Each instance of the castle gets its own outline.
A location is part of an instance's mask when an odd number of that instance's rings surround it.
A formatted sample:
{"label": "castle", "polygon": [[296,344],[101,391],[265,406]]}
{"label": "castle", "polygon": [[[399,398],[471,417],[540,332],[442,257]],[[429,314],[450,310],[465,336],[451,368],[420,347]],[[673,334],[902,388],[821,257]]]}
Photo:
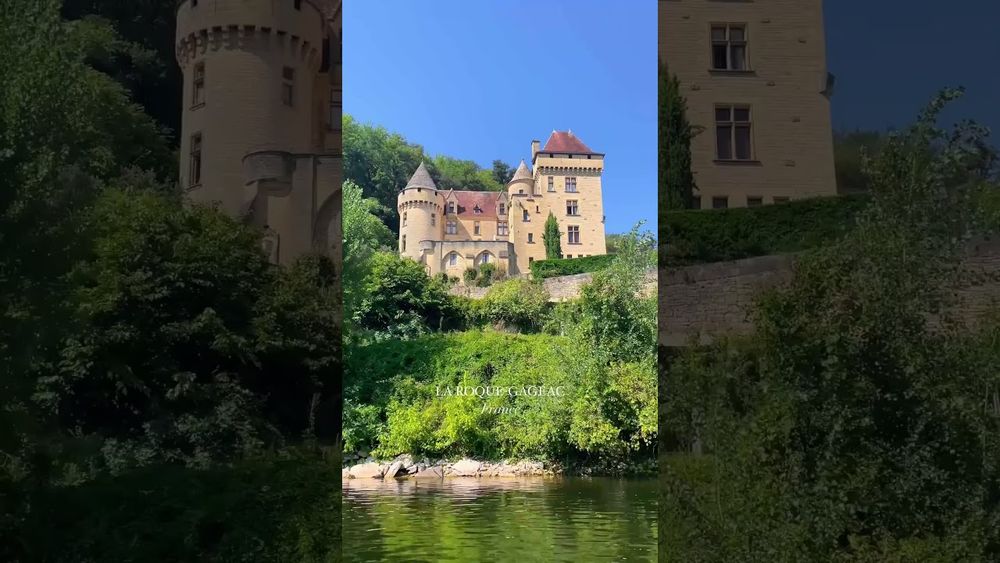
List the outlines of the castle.
{"label": "castle", "polygon": [[692,170],[697,187],[693,208],[752,207],[800,198],[836,195],[830,101],[834,78],[827,72],[822,0],[767,0],[752,2],[721,2],[713,0],[660,1],[659,15],[660,59],[681,83],[690,123],[700,131],[691,142]]}
{"label": "castle", "polygon": [[273,263],[289,263],[301,255],[317,252],[339,257],[342,243],[340,194],[342,179],[341,122],[341,0],[181,0],[177,6],[176,57],[185,78],[180,149],[180,179],[187,201],[214,206],[263,230],[265,251]]}
{"label": "castle", "polygon": [[606,248],[601,179],[604,166],[604,154],[592,151],[571,132],[554,131],[543,148],[537,140],[531,142],[531,167],[522,160],[506,187],[506,191],[496,192],[449,190],[439,190],[422,162],[398,196],[400,255],[422,263],[430,275],[442,273],[460,278],[465,270],[493,262],[509,275],[524,275],[530,272],[530,263],[546,258],[543,236],[544,225],[550,213],[558,219],[563,257],[572,258],[606,254]]}

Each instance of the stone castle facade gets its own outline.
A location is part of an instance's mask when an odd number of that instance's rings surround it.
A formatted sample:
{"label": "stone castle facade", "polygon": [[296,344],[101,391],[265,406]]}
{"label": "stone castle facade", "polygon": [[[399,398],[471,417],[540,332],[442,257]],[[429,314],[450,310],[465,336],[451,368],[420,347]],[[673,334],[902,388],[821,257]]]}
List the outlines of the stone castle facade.
{"label": "stone castle facade", "polygon": [[662,0],[659,5],[659,58],[681,83],[691,124],[701,130],[692,141],[692,167],[697,187],[694,206],[704,209],[766,205],[795,199],[836,194],[830,102],[834,78],[827,72],[822,0],[760,0],[753,2],[723,2],[715,0]]}
{"label": "stone castle facade", "polygon": [[602,185],[604,154],[592,151],[571,132],[554,131],[543,148],[538,140],[531,143],[531,167],[522,160],[503,192],[439,190],[422,163],[398,196],[400,255],[420,262],[431,275],[442,273],[460,278],[465,270],[493,262],[509,275],[527,275],[533,261],[546,259],[543,237],[544,225],[550,213],[558,220],[563,258],[574,258],[606,254]]}
{"label": "stone castle facade", "polygon": [[341,202],[342,164],[341,137],[341,54],[342,0],[180,0],[177,10],[176,55],[185,79],[180,150],[180,177],[187,201],[217,206],[223,211],[263,230],[265,250],[274,263],[287,263],[304,254],[318,252],[339,257],[341,250]]}

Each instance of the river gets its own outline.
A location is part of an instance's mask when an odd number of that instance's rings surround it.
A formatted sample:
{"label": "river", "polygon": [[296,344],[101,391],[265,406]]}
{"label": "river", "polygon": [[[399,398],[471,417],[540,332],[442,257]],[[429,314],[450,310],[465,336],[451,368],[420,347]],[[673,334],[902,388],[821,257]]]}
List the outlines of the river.
{"label": "river", "polygon": [[518,563],[542,562],[615,561],[643,562],[656,560],[656,534],[657,486],[655,479],[626,480],[606,478],[535,478],[512,479],[466,479],[381,481],[364,479],[343,480],[343,549],[345,562],[403,561],[412,562],[450,562],[511,561]]}

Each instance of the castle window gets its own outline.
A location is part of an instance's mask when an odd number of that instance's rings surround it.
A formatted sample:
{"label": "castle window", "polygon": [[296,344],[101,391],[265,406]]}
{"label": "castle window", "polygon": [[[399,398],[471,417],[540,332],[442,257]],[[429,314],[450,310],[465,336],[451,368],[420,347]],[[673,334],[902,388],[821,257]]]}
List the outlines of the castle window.
{"label": "castle window", "polygon": [[436,215],[435,213],[431,213],[431,225],[434,226],[436,225]]}
{"label": "castle window", "polygon": [[548,178],[548,192],[553,192],[555,191],[554,184],[554,179],[551,175]]}
{"label": "castle window", "polygon": [[189,181],[189,185],[193,186],[201,183],[202,161],[202,137],[201,133],[196,133],[191,137],[190,146],[190,158]]}
{"label": "castle window", "polygon": [[342,128],[342,88],[331,88],[330,93],[330,101],[328,129],[332,131],[340,131]]}
{"label": "castle window", "polygon": [[501,215],[505,215],[506,213],[506,208],[504,203],[500,203],[499,206],[498,214]]}
{"label": "castle window", "polygon": [[712,64],[714,70],[732,70],[739,71],[747,69],[747,52],[746,29],[745,25],[737,25],[728,24],[713,26],[711,31],[712,47]]}
{"label": "castle window", "polygon": [[571,216],[575,216],[579,215],[578,200],[567,200],[566,205],[567,215]]}
{"label": "castle window", "polygon": [[568,244],[580,244],[580,226],[568,226],[567,228]]}
{"label": "castle window", "polygon": [[508,225],[507,221],[499,221],[497,224],[497,236],[507,236],[509,231],[508,230]]}
{"label": "castle window", "polygon": [[713,209],[724,209],[728,208],[728,196],[717,196],[712,198],[712,205]]}
{"label": "castle window", "polygon": [[404,228],[407,224],[407,212],[404,212],[402,218],[402,226],[404,226]]}
{"label": "castle window", "polygon": [[453,235],[457,234],[457,221],[447,221],[446,226],[446,234]]}
{"label": "castle window", "polygon": [[404,234],[401,239],[401,251],[405,252],[406,250],[406,235]]}
{"label": "castle window", "polygon": [[534,233],[528,233],[527,240],[528,243],[534,243],[533,234]]}
{"label": "castle window", "polygon": [[479,221],[475,221],[474,224],[474,235],[480,235],[481,231],[481,226]]}
{"label": "castle window", "polygon": [[534,257],[529,257],[529,264],[532,264],[534,261]]}
{"label": "castle window", "polygon": [[294,86],[295,72],[293,68],[289,67],[283,67],[282,101],[285,106],[293,106],[294,100]]}
{"label": "castle window", "polygon": [[475,205],[473,210],[474,212],[474,214],[482,214],[483,212],[480,206],[478,205],[479,204]]}
{"label": "castle window", "polygon": [[205,103],[205,62],[199,62],[194,67],[192,98],[192,106],[195,107],[199,106]]}
{"label": "castle window", "polygon": [[447,212],[450,214],[455,214],[455,202],[451,201],[452,202],[448,202],[448,208]]}
{"label": "castle window", "polygon": [[750,107],[745,106],[717,106],[715,110],[717,143],[717,160],[740,160],[747,161],[752,160],[752,128]]}
{"label": "castle window", "polygon": [[574,177],[566,177],[565,180],[565,192],[577,193],[577,179]]}
{"label": "castle window", "polygon": [[763,198],[758,196],[747,196],[747,207],[759,207],[763,205]]}
{"label": "castle window", "polygon": [[483,252],[480,256],[480,261],[479,259],[480,264],[486,264],[490,262],[490,254],[487,252]]}
{"label": "castle window", "polygon": [[456,266],[458,261],[458,254],[454,252],[453,252],[449,254],[448,258],[448,262],[449,266]]}
{"label": "castle window", "polygon": [[523,220],[524,222],[528,222],[530,221],[530,217],[529,212],[527,209],[523,209]]}

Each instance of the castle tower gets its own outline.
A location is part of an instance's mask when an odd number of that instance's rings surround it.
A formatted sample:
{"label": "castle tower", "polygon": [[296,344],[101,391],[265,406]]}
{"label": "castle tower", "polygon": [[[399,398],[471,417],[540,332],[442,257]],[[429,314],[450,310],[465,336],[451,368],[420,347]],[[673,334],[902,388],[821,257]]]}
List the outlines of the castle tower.
{"label": "castle tower", "polygon": [[177,10],[177,60],[183,72],[184,89],[180,151],[180,179],[186,198],[193,203],[216,204],[224,212],[274,233],[275,261],[286,262],[313,250],[326,252],[339,244],[339,195],[342,164],[340,146],[340,0],[180,0]]}
{"label": "castle tower", "polygon": [[444,237],[444,199],[423,163],[421,163],[406,185],[397,197],[400,222],[399,247],[400,255],[424,263],[424,250],[429,248],[428,241],[441,241]]}
{"label": "castle tower", "polygon": [[563,257],[581,257],[606,254],[602,185],[604,155],[591,150],[570,131],[553,131],[543,148],[537,140],[531,143],[533,175],[523,161],[507,187],[511,199],[510,232],[516,255],[516,269],[523,273],[529,272],[532,261],[546,259],[543,237],[545,223],[550,212],[558,220]]}

